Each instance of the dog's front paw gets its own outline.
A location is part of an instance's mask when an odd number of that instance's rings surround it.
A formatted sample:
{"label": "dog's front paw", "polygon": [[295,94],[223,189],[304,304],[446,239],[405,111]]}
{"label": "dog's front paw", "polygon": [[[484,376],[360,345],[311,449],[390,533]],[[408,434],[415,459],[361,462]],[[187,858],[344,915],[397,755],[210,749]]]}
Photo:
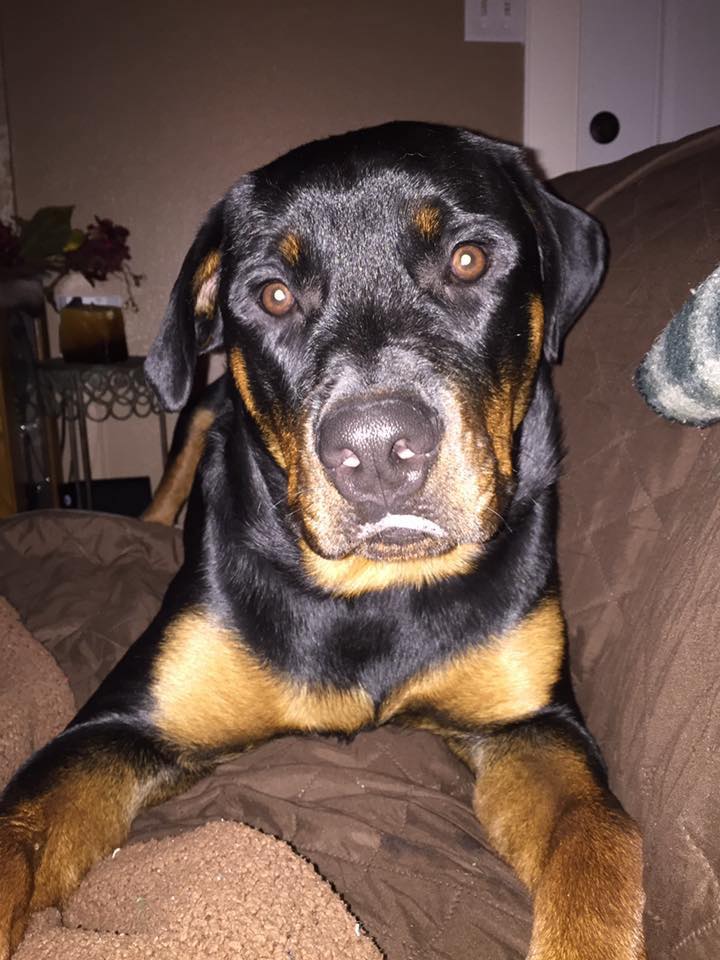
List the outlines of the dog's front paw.
{"label": "dog's front paw", "polygon": [[26,929],[33,890],[33,875],[32,852],[18,836],[10,823],[0,823],[0,960],[8,960],[18,945]]}

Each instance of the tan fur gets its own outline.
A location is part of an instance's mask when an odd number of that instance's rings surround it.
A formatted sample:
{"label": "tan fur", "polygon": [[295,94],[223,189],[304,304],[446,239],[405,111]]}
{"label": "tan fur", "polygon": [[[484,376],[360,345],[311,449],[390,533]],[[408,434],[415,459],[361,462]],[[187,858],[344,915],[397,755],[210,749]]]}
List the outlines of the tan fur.
{"label": "tan fur", "polygon": [[280,254],[290,266],[295,266],[299,262],[301,253],[301,245],[299,237],[294,233],[288,233],[281,241],[279,245]]}
{"label": "tan fur", "polygon": [[230,364],[234,382],[240,394],[247,411],[255,422],[269,451],[278,464],[284,469],[286,468],[285,458],[277,436],[276,428],[271,419],[260,411],[257,405],[250,386],[249,378],[245,359],[239,347],[235,346],[230,349]]}
{"label": "tan fur", "polygon": [[202,261],[194,274],[192,287],[195,300],[195,313],[205,316],[211,317],[214,313],[217,294],[221,257],[218,249],[208,253]]}
{"label": "tan fur", "polygon": [[[20,941],[27,922],[28,912],[62,903],[78,885],[91,866],[125,840],[132,819],[138,811],[141,798],[136,776],[130,768],[117,758],[106,763],[98,763],[95,769],[69,769],[56,780],[48,792],[18,805],[9,817],[1,818],[0,855],[0,910],[14,911],[13,919],[0,915],[0,929],[9,930],[11,949]],[[95,762],[88,758],[85,767]]]}
{"label": "tan fur", "polygon": [[513,398],[515,384],[514,377],[506,373],[499,384],[493,388],[484,404],[484,422],[492,447],[499,472],[504,478],[509,479],[513,473],[512,454],[513,426],[514,420],[513,411],[514,407]]}
{"label": "tan fur", "polygon": [[586,759],[563,741],[540,743],[503,735],[483,741],[473,757],[478,776],[473,807],[493,844],[534,895],[534,921],[529,960],[605,960],[609,955],[620,960],[641,960],[645,957],[642,930],[642,850],[638,828],[623,811],[611,803],[589,769]]}
{"label": "tan fur", "polygon": [[526,413],[532,398],[532,390],[541,354],[544,337],[544,307],[539,295],[535,294],[530,297],[529,314],[529,349],[526,359],[524,373],[518,394],[513,404],[513,431],[519,426]]}
{"label": "tan fur", "polygon": [[430,205],[423,205],[416,210],[413,216],[413,222],[423,237],[428,240],[432,239],[439,233],[441,221],[440,212],[438,208]]}
{"label": "tan fur", "polygon": [[513,439],[515,432],[525,416],[531,402],[534,382],[540,358],[544,333],[544,310],[541,300],[536,294],[530,298],[528,313],[529,331],[529,349],[521,370],[509,369],[503,372],[499,383],[491,389],[484,403],[482,416],[500,474],[508,480],[513,474],[512,454]]}
{"label": "tan fur", "polygon": [[208,431],[215,419],[215,411],[200,407],[195,412],[191,418],[185,443],[176,456],[166,469],[150,505],[142,514],[142,520],[172,526],[181,508],[189,496],[198,463],[204,451]]}
{"label": "tan fur", "polygon": [[371,590],[383,590],[401,586],[419,587],[441,581],[451,576],[469,572],[481,549],[473,545],[462,545],[440,556],[417,559],[377,561],[358,556],[350,556],[339,560],[325,559],[310,549],[302,540],[300,544],[304,565],[314,582],[335,595],[349,597],[358,595]]}
{"label": "tan fur", "polygon": [[[333,545],[340,531],[345,527],[344,519],[349,508],[347,503],[329,479],[315,451],[314,438],[309,420],[304,422],[298,454],[297,468],[288,489],[288,504],[302,517],[304,526],[314,540],[323,545]],[[308,567],[308,572],[312,573],[312,569]]]}
{"label": "tan fur", "polygon": [[246,746],[280,733],[322,731],[352,732],[372,722],[374,713],[371,698],[361,689],[342,691],[327,687],[296,684],[276,674],[244,645],[241,637],[217,624],[209,615],[197,610],[182,615],[167,629],[161,653],[155,667],[152,689],[155,704],[154,719],[161,731],[172,741],[185,746],[211,750]]}
{"label": "tan fur", "polygon": [[548,598],[517,626],[486,644],[466,650],[445,664],[418,675],[392,694],[379,713],[381,722],[404,712],[436,711],[448,718],[448,723],[464,729],[517,720],[531,715],[550,701],[552,688],[559,676],[564,646],[564,623],[557,598]]}
{"label": "tan fur", "polygon": [[199,610],[184,613],[167,630],[153,678],[154,720],[172,742],[207,749],[243,746],[289,731],[336,731],[350,733],[364,726],[387,721],[407,711],[439,710],[462,728],[515,720],[533,713],[546,704],[559,672],[563,645],[563,624],[558,602],[553,598],[546,600],[518,626],[490,642],[413,678],[389,697],[376,715],[370,696],[362,689],[345,690],[294,683],[262,662],[236,635]]}
{"label": "tan fur", "polygon": [[62,905],[77,887],[91,866],[125,841],[132,821],[142,807],[160,803],[170,795],[189,786],[201,773],[191,766],[172,772],[155,768],[149,760],[144,771],[132,760],[125,760],[110,747],[86,750],[57,770],[48,788],[31,799],[19,801],[8,815],[0,817],[0,931],[8,931],[11,952],[22,937],[30,913],[52,905]]}

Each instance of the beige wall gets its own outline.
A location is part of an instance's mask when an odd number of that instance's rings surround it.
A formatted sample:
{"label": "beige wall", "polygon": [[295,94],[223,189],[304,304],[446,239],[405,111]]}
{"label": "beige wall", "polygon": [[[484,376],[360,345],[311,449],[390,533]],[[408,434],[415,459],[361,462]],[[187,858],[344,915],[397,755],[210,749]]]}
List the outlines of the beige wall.
{"label": "beige wall", "polygon": [[2,49],[0,46],[0,219],[7,220],[15,213],[14,198],[14,190],[10,154],[9,131],[5,98],[4,73],[2,55]]}
{"label": "beige wall", "polygon": [[[138,296],[140,313],[126,316],[131,352],[145,352],[155,332],[179,263],[207,207],[244,171],[305,140],[390,119],[421,119],[461,124],[518,142],[522,135],[523,66],[521,45],[464,43],[462,0],[305,0],[174,0],[121,0],[117,5],[86,0],[63,4],[52,0],[5,0],[2,18],[8,105],[18,211],[26,216],[43,204],[75,203],[77,224],[86,224],[96,212],[130,227],[134,269],[148,277]],[[155,425],[125,424],[109,438],[96,438],[95,462],[100,474],[157,473]]]}

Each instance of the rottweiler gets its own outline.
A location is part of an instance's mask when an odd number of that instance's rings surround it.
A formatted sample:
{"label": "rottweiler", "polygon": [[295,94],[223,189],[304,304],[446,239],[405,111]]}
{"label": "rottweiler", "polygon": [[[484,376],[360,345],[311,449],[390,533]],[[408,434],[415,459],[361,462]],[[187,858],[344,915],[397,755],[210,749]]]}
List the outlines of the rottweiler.
{"label": "rottweiler", "polygon": [[597,222],[547,191],[532,175],[520,149],[459,128],[399,121],[310,143],[241,178],[210,212],[185,258],[145,371],[168,409],[186,405],[198,355],[224,347],[228,370],[191,419],[199,419],[189,460],[201,459],[188,504],[185,564],[171,585],[157,617],[63,733],[34,755],[7,786],[0,808],[0,957],[8,957],[21,938],[29,911],[63,902],[93,863],[123,842],[137,811],[182,790],[227,756],[286,733],[346,735],[391,722],[435,731],[475,775],[474,809],[497,853],[508,861],[534,897],[531,960],[635,960],[644,956],[641,840],[636,826],[609,790],[602,758],[577,709],[570,685],[555,547],[559,436],[550,372],[565,333],[593,296],[604,271],[605,243]]}

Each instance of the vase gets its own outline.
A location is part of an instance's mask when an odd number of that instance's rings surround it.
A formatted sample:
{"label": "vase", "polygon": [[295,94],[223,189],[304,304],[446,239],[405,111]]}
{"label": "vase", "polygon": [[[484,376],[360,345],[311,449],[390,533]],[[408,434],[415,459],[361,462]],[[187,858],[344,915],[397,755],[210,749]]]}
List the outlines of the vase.
{"label": "vase", "polygon": [[59,340],[61,353],[66,362],[96,363],[113,363],[127,360],[128,354],[125,332],[121,298],[110,296],[74,297],[60,304],[60,319]]}

